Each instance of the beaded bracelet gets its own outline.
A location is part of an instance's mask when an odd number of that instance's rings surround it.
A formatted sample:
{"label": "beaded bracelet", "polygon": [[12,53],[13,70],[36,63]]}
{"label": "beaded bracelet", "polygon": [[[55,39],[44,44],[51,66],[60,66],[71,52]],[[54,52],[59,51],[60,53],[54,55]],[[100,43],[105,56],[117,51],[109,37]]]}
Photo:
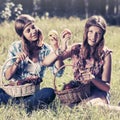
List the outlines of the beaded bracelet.
{"label": "beaded bracelet", "polygon": [[56,51],[55,49],[55,52],[54,52],[56,56],[59,56],[63,54],[63,52],[59,47]]}
{"label": "beaded bracelet", "polygon": [[14,65],[18,66],[19,64],[20,63],[14,62]]}

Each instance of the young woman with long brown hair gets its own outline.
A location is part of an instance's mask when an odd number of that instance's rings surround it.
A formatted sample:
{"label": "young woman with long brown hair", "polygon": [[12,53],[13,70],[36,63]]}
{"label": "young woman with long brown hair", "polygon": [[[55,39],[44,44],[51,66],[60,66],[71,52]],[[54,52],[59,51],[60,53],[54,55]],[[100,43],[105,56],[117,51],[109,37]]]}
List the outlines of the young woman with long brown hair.
{"label": "young woman with long brown hair", "polygon": [[[58,60],[56,59],[57,57],[55,53],[47,59],[52,62],[51,63],[48,67],[43,64],[45,57],[51,53],[53,51],[51,46],[44,42],[43,39],[43,34],[41,30],[35,25],[35,21],[33,17],[29,15],[25,14],[21,14],[23,15],[18,16],[16,20],[15,21],[15,30],[18,35],[19,35],[20,39],[20,40],[13,42],[10,46],[8,52],[8,59],[11,59],[3,68],[3,73],[6,79],[13,82],[14,81],[19,80],[23,81],[18,84],[23,84],[24,80],[28,79],[30,80],[34,80],[33,82],[36,84],[40,84],[44,76],[46,68],[49,67],[54,75],[55,72],[57,67],[58,68],[64,64],[61,60]],[[32,95],[24,97],[22,97],[24,104],[28,111],[31,110],[39,108],[40,105],[44,103],[46,105],[50,104],[54,99],[55,97],[54,89],[49,87],[48,89],[47,87],[41,89]],[[1,89],[0,90],[0,103],[4,103],[7,104],[8,100],[11,98],[14,103],[20,103],[21,99],[21,97],[19,98],[12,98]],[[33,62],[35,65],[35,71],[33,65],[29,62],[29,60]],[[61,76],[63,72],[64,71],[62,71],[58,73],[58,76]],[[57,42],[55,46],[56,50],[59,47]],[[16,59],[12,59],[10,58],[13,58],[16,57]]]}

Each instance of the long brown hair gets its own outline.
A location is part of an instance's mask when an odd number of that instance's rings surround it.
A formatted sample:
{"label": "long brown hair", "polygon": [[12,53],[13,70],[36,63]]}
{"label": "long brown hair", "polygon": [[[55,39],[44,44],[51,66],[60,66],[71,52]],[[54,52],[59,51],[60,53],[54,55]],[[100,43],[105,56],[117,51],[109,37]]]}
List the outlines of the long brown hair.
{"label": "long brown hair", "polygon": [[84,59],[88,58],[89,59],[91,54],[90,45],[89,47],[87,35],[88,34],[88,30],[90,26],[96,26],[101,28],[103,32],[102,37],[101,39],[95,47],[93,52],[92,55],[92,56],[96,61],[99,60],[100,57],[104,46],[104,35],[106,31],[106,23],[105,19],[101,16],[97,16],[95,15],[91,17],[90,17],[87,21],[85,25],[85,28],[83,38],[82,50],[81,50],[83,58]]}
{"label": "long brown hair", "polygon": [[[24,29],[29,25],[30,25],[30,24],[35,22],[35,20],[32,16],[25,14],[21,14],[23,15],[18,16],[16,20],[15,21],[15,30],[18,35],[22,38],[22,48],[23,52],[25,52],[29,57],[30,54],[30,49],[31,51],[30,47],[30,43],[29,40],[27,40],[25,36],[23,34]],[[43,37],[42,32],[38,27],[38,32],[39,36],[38,34],[39,37],[36,43],[37,46],[40,47],[42,46],[43,42]]]}

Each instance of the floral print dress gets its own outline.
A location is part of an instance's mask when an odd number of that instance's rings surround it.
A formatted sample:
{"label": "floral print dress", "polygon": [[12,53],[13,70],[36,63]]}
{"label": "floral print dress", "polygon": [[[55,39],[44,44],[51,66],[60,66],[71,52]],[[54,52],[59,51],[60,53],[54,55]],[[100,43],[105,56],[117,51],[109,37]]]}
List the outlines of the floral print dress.
{"label": "floral print dress", "polygon": [[[99,61],[94,61],[94,59],[92,58],[84,60],[82,59],[81,48],[81,44],[76,44],[78,45],[74,45],[72,48],[71,52],[73,67],[74,79],[77,80],[81,81],[83,80],[82,75],[83,72],[90,72],[97,78],[99,79],[97,80],[101,80],[102,78],[103,67],[104,63],[104,59],[107,55],[111,53],[112,51],[105,47],[106,48],[104,48]],[[101,96],[101,95],[106,97],[109,103],[109,97],[108,99],[109,93],[105,93],[107,92],[101,90],[91,83],[90,82],[91,86],[91,95]]]}

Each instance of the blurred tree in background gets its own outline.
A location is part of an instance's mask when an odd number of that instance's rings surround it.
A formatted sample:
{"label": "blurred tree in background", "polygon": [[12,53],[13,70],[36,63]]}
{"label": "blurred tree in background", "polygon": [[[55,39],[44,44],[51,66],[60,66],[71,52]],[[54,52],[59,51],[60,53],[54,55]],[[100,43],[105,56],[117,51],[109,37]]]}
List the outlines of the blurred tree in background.
{"label": "blurred tree in background", "polygon": [[64,17],[68,18],[72,16],[76,17],[80,17],[80,19],[83,19],[95,14],[100,15],[101,15],[106,18],[106,19],[110,24],[119,25],[120,25],[120,0],[0,0],[0,21],[16,19],[14,18],[18,16],[18,15],[22,13],[26,13],[31,15],[41,17],[45,15],[52,17],[56,16],[57,17]]}
{"label": "blurred tree in background", "polygon": [[5,1],[0,1],[1,2],[0,5],[0,22],[5,21],[13,20],[14,19],[21,14],[23,10],[22,5],[23,4],[16,4],[10,1],[4,2]]}

